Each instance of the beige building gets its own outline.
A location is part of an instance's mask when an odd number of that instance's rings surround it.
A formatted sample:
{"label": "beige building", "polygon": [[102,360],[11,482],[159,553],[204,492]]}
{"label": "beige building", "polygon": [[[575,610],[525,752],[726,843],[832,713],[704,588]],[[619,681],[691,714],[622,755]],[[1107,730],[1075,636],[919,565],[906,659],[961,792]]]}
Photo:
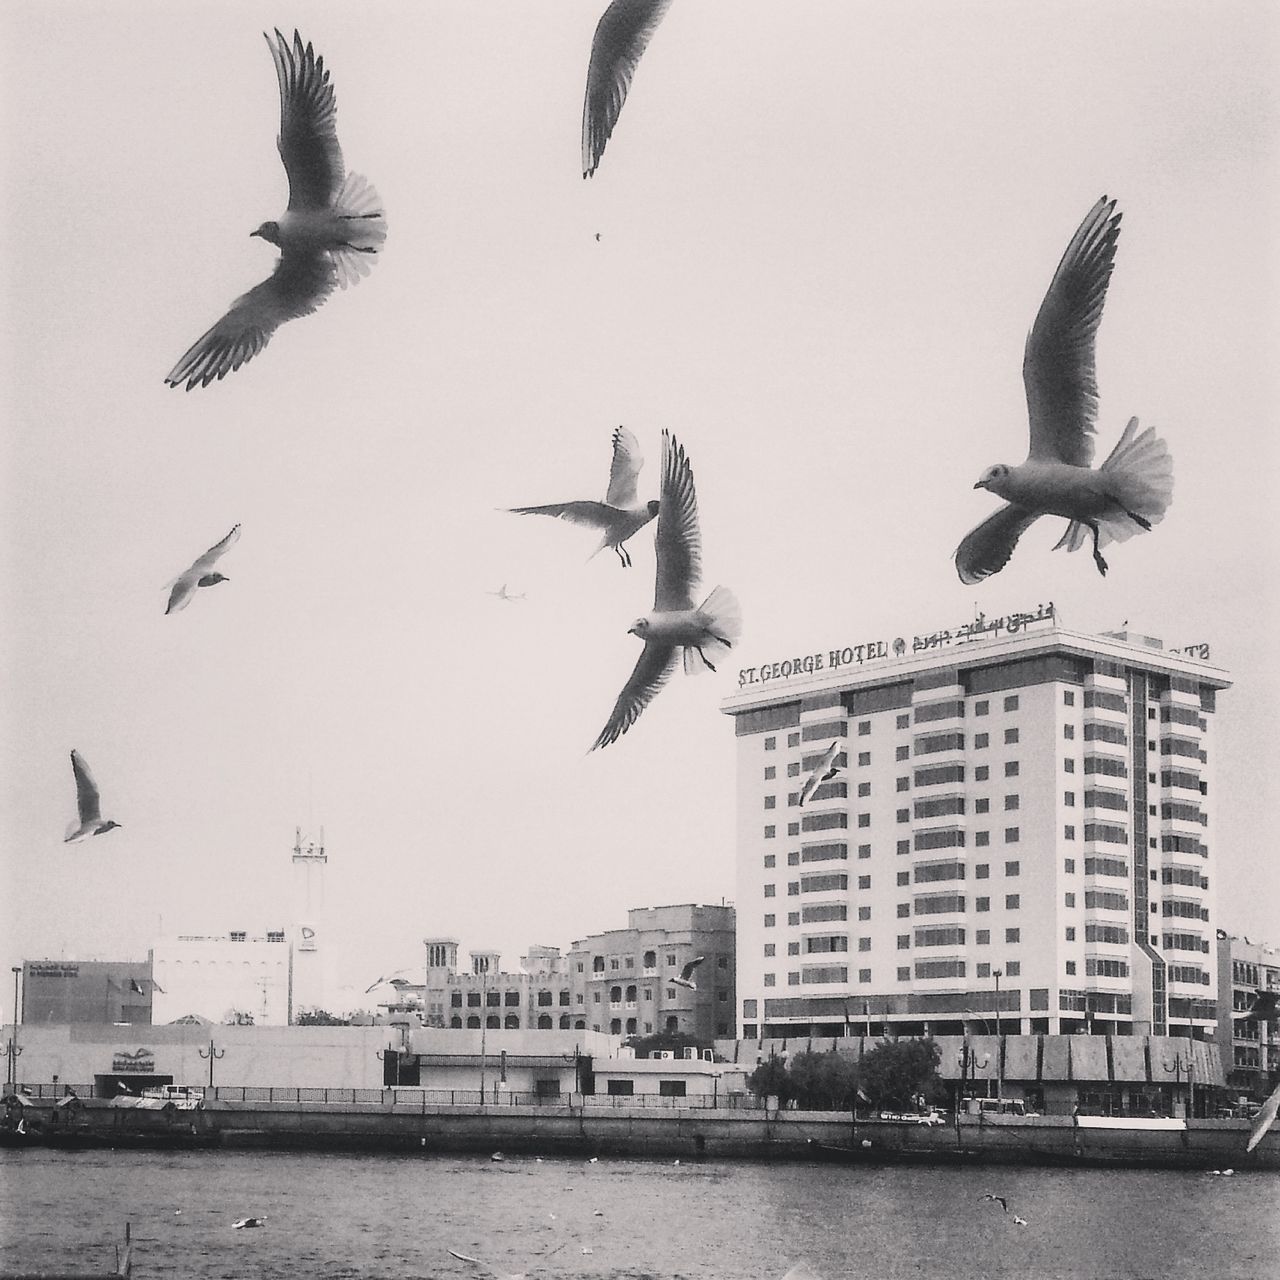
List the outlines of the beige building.
{"label": "beige building", "polygon": [[[572,942],[568,957],[573,1019],[593,1030],[626,1037],[675,1032],[693,1036],[709,1045],[714,1038],[734,1035],[735,983],[735,915],[733,907],[688,904],[628,910],[628,926]],[[674,982],[686,963],[700,956],[704,958],[694,973],[695,990]]]}
{"label": "beige building", "polygon": [[[1216,698],[1231,683],[1199,644],[1180,651],[1127,631],[1093,637],[1065,630],[1050,606],[921,636],[878,639],[741,670],[738,690],[722,707],[735,721],[738,762],[737,977],[741,1036],[844,1035],[848,1030],[959,1033],[966,1015],[985,1016],[993,1033],[1212,1036],[1217,1017],[1212,808]],[[799,790],[833,741],[843,770],[800,806]]]}

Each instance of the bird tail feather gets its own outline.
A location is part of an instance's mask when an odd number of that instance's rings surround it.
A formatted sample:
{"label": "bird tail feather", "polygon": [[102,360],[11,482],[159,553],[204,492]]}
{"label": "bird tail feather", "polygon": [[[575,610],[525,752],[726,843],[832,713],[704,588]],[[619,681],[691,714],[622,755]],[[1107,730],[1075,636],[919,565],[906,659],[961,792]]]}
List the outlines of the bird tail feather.
{"label": "bird tail feather", "polygon": [[733,592],[722,586],[716,586],[699,608],[710,637],[701,647],[704,658],[697,649],[686,647],[683,654],[685,674],[694,675],[707,669],[707,659],[717,666],[721,655],[726,654],[741,635],[742,625],[740,606]]}
{"label": "bird tail feather", "polygon": [[345,289],[369,274],[373,259],[380,250],[387,236],[387,225],[380,198],[375,188],[361,175],[352,173],[347,176],[334,202],[333,214],[342,224],[348,242],[331,251],[339,283]]}
{"label": "bird tail feather", "polygon": [[[1106,479],[1106,491],[1116,506],[1097,517],[1100,547],[1112,542],[1123,542],[1144,529],[1131,515],[1137,515],[1151,525],[1161,522],[1172,500],[1173,482],[1172,458],[1164,441],[1156,435],[1153,426],[1138,434],[1137,417],[1130,420],[1112,452],[1098,470]],[[1075,551],[1091,539],[1090,530],[1078,521],[1072,521],[1055,547]]]}

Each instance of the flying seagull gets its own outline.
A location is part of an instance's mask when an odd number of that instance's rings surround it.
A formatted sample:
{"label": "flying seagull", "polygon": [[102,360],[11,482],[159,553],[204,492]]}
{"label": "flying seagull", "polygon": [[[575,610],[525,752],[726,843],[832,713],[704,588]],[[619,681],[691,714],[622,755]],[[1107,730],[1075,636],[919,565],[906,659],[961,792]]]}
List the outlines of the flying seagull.
{"label": "flying seagull", "polygon": [[627,428],[620,426],[615,429],[612,439],[613,451],[608,489],[604,502],[582,501],[507,509],[515,514],[539,514],[602,530],[602,542],[589,559],[607,547],[614,549],[624,567],[631,567],[631,557],[622,544],[659,513],[659,501],[636,504],[637,479],[644,462],[636,438]]}
{"label": "flying seagull", "polygon": [[834,762],[839,751],[839,739],[831,743],[804,784],[799,795],[798,805],[802,806],[820,784],[830,780],[842,771]]}
{"label": "flying seagull", "polygon": [[71,761],[76,783],[79,822],[69,824],[64,842],[75,842],[122,826],[113,820],[101,819],[100,795],[86,762],[76,749],[71,751]]}
{"label": "flying seagull", "polygon": [[992,1193],[984,1193],[979,1199],[986,1201],[992,1201],[1000,1204],[1005,1213],[1008,1213],[1008,1206],[1006,1198]]}
{"label": "flying seagull", "polygon": [[693,978],[693,974],[697,967],[704,962],[705,957],[700,955],[685,964],[682,968],[681,974],[677,977],[672,977],[671,982],[675,985],[682,986],[691,990],[697,990],[696,982]]}
{"label": "flying seagull", "polygon": [[718,585],[699,607],[694,605],[694,595],[701,577],[701,541],[693,475],[683,447],[665,429],[663,433],[663,471],[656,543],[656,581],[654,610],[627,629],[644,642],[644,649],[592,749],[609,745],[627,731],[669,678],[682,654],[686,675],[716,669],[707,651],[718,657],[721,651],[728,651],[741,634],[741,617],[737,600],[729,590]]}
{"label": "flying seagull", "polygon": [[247,1217],[236,1221],[232,1225],[233,1229],[257,1228],[265,1225],[266,1217]]}
{"label": "flying seagull", "polygon": [[507,583],[503,583],[499,590],[487,592],[487,594],[494,595],[502,600],[510,602],[516,602],[524,600],[527,597],[525,593],[514,594],[507,591]]}
{"label": "flying seagull", "polygon": [[336,132],[336,101],[325,64],[295,30],[292,48],[277,28],[274,42],[266,35],[277,73],[281,99],[281,123],[277,146],[290,184],[287,211],[277,220],[264,222],[252,233],[281,249],[273,275],[237,299],[226,314],[181,357],[165,380],[170,386],[203,387],[235,370],[261,351],[281,323],[314,312],[338,284],[345,289],[367,274],[388,233],[378,192],[361,175],[346,175]]}
{"label": "flying seagull", "polygon": [[214,572],[214,566],[219,558],[239,539],[241,526],[238,522],[224,538],[195,560],[189,568],[168,584],[171,590],[166,610],[166,615],[185,609],[197,589],[230,580],[219,572]]}
{"label": "flying seagull", "polygon": [[1277,1086],[1263,1104],[1251,1129],[1250,1134],[1246,1147],[1246,1153],[1252,1152],[1275,1122],[1280,1111],[1280,1086]]}
{"label": "flying seagull", "polygon": [[654,32],[670,5],[671,0],[613,0],[600,19],[593,38],[587,77],[582,126],[582,162],[584,179],[594,174],[619,116],[637,66]]}
{"label": "flying seagull", "polygon": [[1280,991],[1258,989],[1252,998],[1248,1009],[1236,1016],[1240,1018],[1256,1020],[1260,1022],[1268,1022],[1276,1019],[1280,1014]]}
{"label": "flying seagull", "polygon": [[978,582],[1005,567],[1022,532],[1042,515],[1059,515],[1070,521],[1056,547],[1075,551],[1092,535],[1094,561],[1101,575],[1108,569],[1100,547],[1110,541],[1122,541],[1162,520],[1173,494],[1172,459],[1151,426],[1139,435],[1137,418],[1131,418],[1114,449],[1099,469],[1091,468],[1098,401],[1094,346],[1116,249],[1121,215],[1115,211],[1115,201],[1103,197],[1094,205],[1074,235],[1056,271],[1025,345],[1023,373],[1030,423],[1030,447],[1027,460],[1017,467],[1000,464],[987,468],[974,486],[1006,499],[1006,504],[966,535],[954,554],[959,577],[966,585]]}

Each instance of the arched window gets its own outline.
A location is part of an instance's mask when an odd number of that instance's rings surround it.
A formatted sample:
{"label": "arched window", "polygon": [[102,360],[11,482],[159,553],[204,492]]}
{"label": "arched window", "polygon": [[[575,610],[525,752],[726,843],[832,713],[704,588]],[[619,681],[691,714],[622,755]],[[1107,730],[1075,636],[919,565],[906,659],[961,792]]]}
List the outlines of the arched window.
{"label": "arched window", "polygon": [[679,1021],[677,1015],[669,1015],[666,1019],[666,1030],[669,1032],[674,1032],[679,1030]]}
{"label": "arched window", "polygon": [[463,1023],[461,1016],[456,1015],[451,1018],[450,1024],[451,1028],[462,1029]]}
{"label": "arched window", "polygon": [[490,1029],[501,1029],[501,1020],[500,1015],[492,1014],[487,1016],[486,1021],[486,1027]]}
{"label": "arched window", "polygon": [[570,1029],[570,1016],[567,1014],[561,1014],[559,1020],[559,1029]]}
{"label": "arched window", "polygon": [[611,1003],[616,1004],[620,1002],[622,998],[622,988],[619,986],[612,986],[610,989],[610,999]]}
{"label": "arched window", "polygon": [[634,1035],[637,1030],[637,1022],[635,1018],[629,1018],[626,1022],[626,1033],[629,1035]]}
{"label": "arched window", "polygon": [[586,1024],[584,1019],[580,1018],[574,1022],[574,1029],[586,1030]]}
{"label": "arched window", "polygon": [[612,1019],[610,1023],[610,1034],[620,1035],[622,1031],[621,1019]]}
{"label": "arched window", "polygon": [[644,970],[653,970],[656,966],[656,953],[652,950],[644,952],[643,961]]}
{"label": "arched window", "polygon": [[479,1029],[481,1024],[478,1016],[474,1015],[470,1015],[467,1019],[467,1029]]}
{"label": "arched window", "polygon": [[520,1020],[518,1014],[507,1014],[504,1020],[504,1024],[507,1029],[518,1029],[520,1025]]}
{"label": "arched window", "polygon": [[543,1014],[538,1017],[537,1025],[538,1029],[552,1029],[553,1025],[552,1019],[550,1015]]}
{"label": "arched window", "polygon": [[634,1005],[637,997],[637,989],[635,985],[629,985],[626,989],[626,1000],[629,1005]]}

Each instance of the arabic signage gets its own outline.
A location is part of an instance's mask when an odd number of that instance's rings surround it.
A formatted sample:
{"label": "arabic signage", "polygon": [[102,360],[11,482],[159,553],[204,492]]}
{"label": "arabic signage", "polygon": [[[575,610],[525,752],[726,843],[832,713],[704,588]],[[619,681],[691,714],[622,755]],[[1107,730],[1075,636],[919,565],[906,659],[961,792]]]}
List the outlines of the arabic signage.
{"label": "arabic signage", "polygon": [[155,1074],[154,1051],[141,1047],[134,1051],[118,1050],[113,1053],[111,1069],[113,1073],[130,1074]]}
{"label": "arabic signage", "polygon": [[[875,639],[827,651],[812,653],[738,670],[739,688],[813,673],[895,657],[904,657],[908,651],[908,641],[901,636],[891,640]],[[910,652],[915,654],[1006,634],[1013,635],[1034,624],[1053,621],[1056,612],[1051,602],[1039,606],[1035,613],[1017,612],[990,620],[980,613],[971,621],[950,629],[912,637]]]}
{"label": "arabic signage", "polygon": [[32,962],[27,964],[27,976],[43,978],[75,978],[79,976],[80,968],[79,964],[71,964],[51,962]]}

